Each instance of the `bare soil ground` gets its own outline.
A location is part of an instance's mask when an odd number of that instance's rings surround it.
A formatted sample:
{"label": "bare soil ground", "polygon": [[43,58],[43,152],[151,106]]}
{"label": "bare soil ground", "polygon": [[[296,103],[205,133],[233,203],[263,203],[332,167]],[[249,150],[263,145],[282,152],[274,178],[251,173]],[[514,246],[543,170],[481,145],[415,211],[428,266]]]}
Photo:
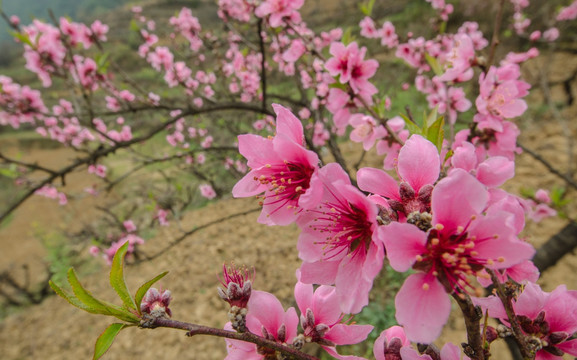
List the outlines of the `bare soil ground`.
{"label": "bare soil ground", "polygon": [[[217,277],[225,260],[254,266],[256,270],[255,288],[275,293],[287,307],[293,305],[292,291],[299,262],[295,246],[298,232],[296,227],[268,227],[256,223],[257,212],[212,226],[189,237],[156,260],[129,267],[126,274],[129,287],[133,289],[163,270],[170,270],[170,274],[162,281],[162,286],[171,290],[174,298],[172,307],[175,319],[221,327],[227,321],[225,305],[216,295]],[[0,351],[2,359],[86,359],[91,358],[95,339],[111,321],[106,317],[90,315],[71,306],[58,296],[52,296],[39,305],[25,308],[0,322]],[[19,209],[10,223],[0,230],[0,270],[10,269],[17,271],[22,264],[28,264],[33,273],[41,273],[46,250],[34,236],[34,229],[45,231],[63,226],[80,226],[93,216],[89,208],[100,200],[89,197],[72,201],[65,207],[59,207],[53,200],[35,196]],[[121,333],[106,359],[222,359],[226,352],[223,340],[208,337],[185,338],[183,332],[165,329],[149,330],[129,329]],[[561,116],[568,121],[563,125],[548,115],[541,118],[524,118],[519,125],[523,130],[520,140],[526,146],[538,152],[554,166],[565,169],[570,160],[567,151],[567,138],[577,138],[577,104],[562,110]],[[563,185],[562,181],[526,154],[518,156],[516,177],[507,184],[508,190],[517,191],[522,187],[537,189]],[[257,205],[254,199],[225,199],[185,215],[181,222],[182,229],[190,229],[227,215],[242,212]],[[540,283],[548,292],[561,283],[577,289],[577,256],[569,253],[552,269],[543,274]],[[73,155],[69,149],[18,149],[16,144],[1,144],[3,150],[22,151],[24,160],[37,161],[55,169]],[[554,217],[537,224],[529,222],[524,235],[537,248],[565,225],[566,221]],[[86,287],[99,296],[114,302],[115,296],[108,284],[107,267],[103,263],[99,272],[83,277]],[[150,255],[163,248],[179,235],[179,229],[174,225],[162,229],[141,248]],[[459,343],[464,340],[461,319],[452,317],[439,344],[448,340]],[[562,79],[577,68],[574,56],[553,58],[560,66],[549,67],[558,71],[550,75]],[[92,183],[93,178],[84,172],[69,177],[67,191],[79,191]],[[566,97],[559,84],[551,89],[556,103],[561,103]],[[495,350],[495,359],[509,359],[500,344]],[[575,217],[575,192],[570,190],[569,195],[573,203],[569,214]],[[538,92],[529,100],[536,103],[543,101]],[[352,146],[345,150],[352,154],[358,153],[359,147]],[[378,167],[379,160],[368,158],[366,163]],[[577,94],[576,85],[573,81],[573,91]],[[573,160],[577,154],[573,148]]]}

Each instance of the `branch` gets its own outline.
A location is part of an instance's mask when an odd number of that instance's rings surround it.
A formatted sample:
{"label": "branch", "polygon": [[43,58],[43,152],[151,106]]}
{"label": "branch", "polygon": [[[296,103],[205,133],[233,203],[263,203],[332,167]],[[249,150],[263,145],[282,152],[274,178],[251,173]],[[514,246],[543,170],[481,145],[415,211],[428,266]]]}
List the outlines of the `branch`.
{"label": "branch", "polygon": [[182,322],[166,318],[155,318],[150,324],[142,325],[140,326],[144,328],[156,328],[161,327],[178,329],[187,331],[186,335],[191,337],[195,335],[207,335],[221,337],[253,343],[257,345],[257,347],[263,347],[275,350],[290,357],[291,359],[314,360],[319,360],[315,357],[302,352],[292,347],[269,340],[248,332],[244,333],[239,333],[222,329],[215,328],[194,324]]}
{"label": "branch", "polygon": [[490,275],[494,286],[497,292],[497,295],[501,301],[505,309],[513,335],[519,347],[523,359],[533,359],[534,357],[530,349],[531,348],[518,322],[512,305],[511,297],[506,294],[503,286],[495,274],[493,270],[489,269],[485,269]]}
{"label": "branch", "polygon": [[504,10],[504,6],[505,0],[500,0],[498,13],[495,20],[493,33],[492,37],[489,57],[487,62],[486,67],[489,68],[493,62],[496,50],[496,46],[500,43],[499,37],[500,27],[502,23],[502,19]]}
{"label": "branch", "polygon": [[[480,321],[482,319],[482,315],[475,306],[467,294],[453,292],[452,296],[458,304],[463,314],[465,322],[468,343],[464,346],[465,354],[473,360],[485,360],[486,357],[482,341]],[[459,297],[464,294],[464,298]]]}
{"label": "branch", "polygon": [[261,56],[261,75],[262,97],[262,109],[266,109],[267,99],[267,90],[266,67],[266,56],[264,44],[264,39],[262,35],[262,27],[263,19],[261,18],[258,22],[258,28],[257,28],[259,40],[259,45]]}

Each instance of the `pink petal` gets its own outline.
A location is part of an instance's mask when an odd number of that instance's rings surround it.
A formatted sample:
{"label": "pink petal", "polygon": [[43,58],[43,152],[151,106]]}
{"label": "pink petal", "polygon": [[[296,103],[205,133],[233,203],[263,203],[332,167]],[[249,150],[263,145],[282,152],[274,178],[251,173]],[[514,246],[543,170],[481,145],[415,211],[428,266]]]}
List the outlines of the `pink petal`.
{"label": "pink petal", "polygon": [[421,355],[414,349],[410,347],[402,347],[400,351],[401,356],[402,360],[432,360],[432,359],[429,355],[425,354]]}
{"label": "pink petal", "polygon": [[[306,309],[309,308],[312,310],[313,292],[313,288],[312,284],[305,284],[299,281],[295,286],[294,293],[295,299],[297,303],[299,309],[302,314],[306,314]],[[296,271],[299,272],[299,270]]]}
{"label": "pink petal", "polygon": [[262,184],[254,179],[255,176],[258,177],[258,171],[251,171],[235,184],[232,190],[232,193],[235,198],[244,197],[249,197],[254,196],[263,192],[267,190],[267,185]]}
{"label": "pink petal", "polygon": [[324,339],[331,341],[338,345],[345,345],[356,344],[360,342],[365,340],[374,327],[370,325],[356,325],[336,324],[328,331],[324,337]]}
{"label": "pink petal", "polygon": [[271,104],[277,116],[277,122],[276,127],[277,135],[285,136],[299,145],[304,146],[304,142],[303,129],[301,121],[289,110],[281,105],[277,104]]}
{"label": "pink petal", "polygon": [[409,276],[406,280],[395,298],[396,314],[396,318],[399,324],[404,326],[407,337],[410,341],[428,344],[433,342],[440,334],[444,325],[448,318],[451,308],[450,300],[443,287],[434,276],[426,274],[418,273]]}
{"label": "pink petal", "polygon": [[477,171],[477,179],[485,185],[489,187],[496,187],[500,186],[510,179],[514,177],[515,173],[515,166],[513,161],[501,156],[495,156],[486,160],[479,165]]}
{"label": "pink petal", "polygon": [[365,278],[363,271],[364,258],[360,256],[347,256],[341,261],[335,282],[336,287],[342,312],[346,314],[355,314],[361,311],[363,307],[368,304],[368,294],[372,286],[372,279]]}
{"label": "pink petal", "polygon": [[404,272],[410,269],[416,260],[416,256],[426,252],[427,235],[415,226],[410,224],[393,222],[385,226],[380,226],[378,230],[382,231],[382,236],[389,261],[392,268],[400,272]]}
{"label": "pink petal", "polygon": [[378,169],[365,167],[358,170],[357,175],[357,179],[358,185],[361,190],[375,194],[381,195],[389,199],[400,200],[399,189],[398,191],[399,186],[396,180],[384,171]]}
{"label": "pink petal", "polygon": [[338,267],[339,269],[339,261],[320,261],[311,263],[307,262],[303,262],[301,266],[301,281],[305,283],[330,285],[335,283]]}
{"label": "pink petal", "polygon": [[577,339],[572,339],[574,340],[565,341],[559,344],[555,345],[558,348],[565,352],[574,356],[577,356]]}
{"label": "pink petal", "polygon": [[432,184],[438,179],[440,170],[440,158],[436,146],[419,135],[413,135],[405,144],[400,151],[398,159],[398,172],[401,178],[409,183],[416,193],[423,186],[427,184]]}
{"label": "pink petal", "polygon": [[439,182],[435,187],[432,194],[433,224],[442,224],[445,228],[444,232],[451,233],[455,231],[458,226],[466,226],[471,219],[473,215],[477,216],[486,206],[488,199],[488,193],[483,185],[467,172],[461,169],[454,169],[450,175]]}
{"label": "pink petal", "polygon": [[259,168],[274,161],[274,160],[278,158],[275,153],[273,147],[273,141],[253,134],[238,135],[239,151],[247,160],[247,166],[254,169]]}
{"label": "pink petal", "polygon": [[335,347],[323,346],[322,346],[325,351],[334,358],[336,359],[343,360],[367,360],[364,358],[352,355],[342,355],[337,352]]}
{"label": "pink petal", "polygon": [[263,291],[253,290],[248,303],[247,326],[251,332],[259,335],[262,333],[261,326],[265,328],[272,335],[276,338],[277,333],[279,328],[282,324],[285,313],[281,303],[274,295]]}

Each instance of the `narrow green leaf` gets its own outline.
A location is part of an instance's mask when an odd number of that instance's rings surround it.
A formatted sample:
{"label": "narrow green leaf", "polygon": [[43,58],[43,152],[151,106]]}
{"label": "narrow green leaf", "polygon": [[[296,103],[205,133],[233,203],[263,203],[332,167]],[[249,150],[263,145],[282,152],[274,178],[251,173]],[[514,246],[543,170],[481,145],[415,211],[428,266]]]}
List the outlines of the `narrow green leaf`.
{"label": "narrow green leaf", "polygon": [[130,30],[137,32],[141,31],[140,30],[140,27],[137,22],[133,19],[132,21],[131,19],[130,26]]}
{"label": "narrow green leaf", "polygon": [[135,295],[135,302],[137,305],[137,309],[140,315],[140,305],[142,301],[143,298],[152,285],[161,279],[166,275],[168,274],[168,271],[165,271],[147,282],[140,286]]}
{"label": "narrow green leaf", "polygon": [[402,114],[401,113],[401,117],[405,120],[406,129],[407,128],[411,134],[417,134],[422,135],[423,132],[422,131],[420,127],[412,121],[406,116]]}
{"label": "narrow green leaf", "polygon": [[428,63],[431,67],[435,74],[435,75],[439,76],[443,74],[444,71],[443,70],[437,59],[431,56],[427,53],[425,53],[425,57]]}
{"label": "narrow green leaf", "polygon": [[136,310],[137,307],[132,297],[127,288],[123,272],[124,262],[125,257],[128,249],[129,243],[127,240],[117,251],[113,259],[111,268],[110,277],[110,283],[113,288],[117,293],[121,299],[124,305],[128,309],[132,309]]}
{"label": "narrow green leaf", "polygon": [[81,302],[88,307],[95,309],[99,314],[109,315],[128,322],[139,322],[139,319],[136,315],[113,304],[103,301],[97,299],[81,285],[73,268],[68,271],[68,280],[74,293],[80,302]]}
{"label": "narrow green leaf", "polygon": [[364,4],[359,4],[359,8],[362,13],[366,16],[369,16],[369,13],[366,5]]}
{"label": "narrow green leaf", "polygon": [[94,354],[93,359],[96,360],[100,359],[106,352],[110,347],[114,341],[119,332],[127,326],[126,324],[114,323],[105,329],[103,333],[99,336],[95,344]]}
{"label": "narrow green leaf", "polygon": [[22,42],[32,47],[34,47],[28,35],[23,33],[21,33],[14,31],[9,31],[10,35],[15,38],[16,38]]}
{"label": "narrow green leaf", "polygon": [[49,284],[56,293],[67,301],[72,305],[90,313],[97,314],[107,314],[88,306],[83,303],[75,296],[66,292],[51,280],[50,279]]}
{"label": "narrow green leaf", "polygon": [[438,104],[429,114],[425,116],[424,123],[424,127],[428,128],[434,124],[438,119]]}
{"label": "narrow green leaf", "polygon": [[426,138],[434,144],[437,148],[440,153],[444,137],[444,117],[440,116],[427,130]]}
{"label": "narrow green leaf", "polygon": [[375,0],[369,0],[367,7],[367,12],[368,12],[367,16],[370,16],[372,13],[375,2]]}

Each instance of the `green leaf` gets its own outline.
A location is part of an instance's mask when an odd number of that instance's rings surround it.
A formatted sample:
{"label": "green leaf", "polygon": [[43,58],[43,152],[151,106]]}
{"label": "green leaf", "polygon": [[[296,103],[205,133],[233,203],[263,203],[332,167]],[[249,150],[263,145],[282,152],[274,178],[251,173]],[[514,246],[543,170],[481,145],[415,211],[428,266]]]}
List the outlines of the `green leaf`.
{"label": "green leaf", "polygon": [[427,53],[425,53],[425,57],[428,63],[431,67],[435,74],[435,75],[439,76],[443,74],[444,71],[443,70],[437,59],[431,56]]}
{"label": "green leaf", "polygon": [[353,37],[351,33],[352,31],[351,27],[348,27],[344,32],[341,39],[341,42],[346,46],[356,39]]}
{"label": "green leaf", "polygon": [[111,346],[119,332],[127,326],[126,324],[114,323],[105,329],[103,333],[99,336],[95,344],[94,354],[93,359],[96,360],[101,358]]}
{"label": "green leaf", "polygon": [[28,35],[24,33],[20,33],[15,31],[9,31],[10,35],[15,38],[16,38],[22,42],[32,47],[34,47]]}
{"label": "green leaf", "polygon": [[57,285],[50,279],[49,284],[56,293],[67,301],[72,305],[90,313],[97,314],[107,314],[94,308],[88,306],[81,302],[77,297],[72,294],[69,294]]}
{"label": "green leaf", "polygon": [[147,282],[140,286],[135,295],[135,302],[137,305],[137,309],[140,315],[140,305],[142,301],[143,298],[152,285],[161,279],[166,275],[168,274],[168,271],[165,271]]}
{"label": "green leaf", "polygon": [[124,306],[128,309],[137,309],[135,302],[128,290],[125,280],[123,270],[124,264],[124,260],[128,249],[129,243],[127,240],[117,251],[113,259],[111,268],[110,277],[110,283],[113,288],[117,293],[123,302]]}
{"label": "green leaf", "polygon": [[100,314],[113,316],[121,320],[129,322],[139,322],[139,318],[136,315],[113,304],[103,301],[97,299],[81,285],[73,268],[68,271],[68,280],[74,293],[80,302],[81,302],[88,307],[95,310]]}
{"label": "green leaf", "polygon": [[14,167],[10,166],[9,168],[0,168],[0,176],[3,176],[9,178],[14,179],[18,177],[18,175],[15,165]]}
{"label": "green leaf", "polygon": [[137,22],[133,19],[132,21],[131,19],[130,26],[130,30],[138,32],[140,31],[140,27]]}
{"label": "green leaf", "polygon": [[406,116],[402,114],[401,113],[401,117],[405,120],[405,124],[407,128],[411,134],[417,134],[421,135],[424,133],[423,132],[419,126],[412,121]]}
{"label": "green leaf", "polygon": [[427,128],[426,138],[434,144],[435,144],[439,152],[441,151],[444,137],[444,117],[440,116],[432,125]]}

